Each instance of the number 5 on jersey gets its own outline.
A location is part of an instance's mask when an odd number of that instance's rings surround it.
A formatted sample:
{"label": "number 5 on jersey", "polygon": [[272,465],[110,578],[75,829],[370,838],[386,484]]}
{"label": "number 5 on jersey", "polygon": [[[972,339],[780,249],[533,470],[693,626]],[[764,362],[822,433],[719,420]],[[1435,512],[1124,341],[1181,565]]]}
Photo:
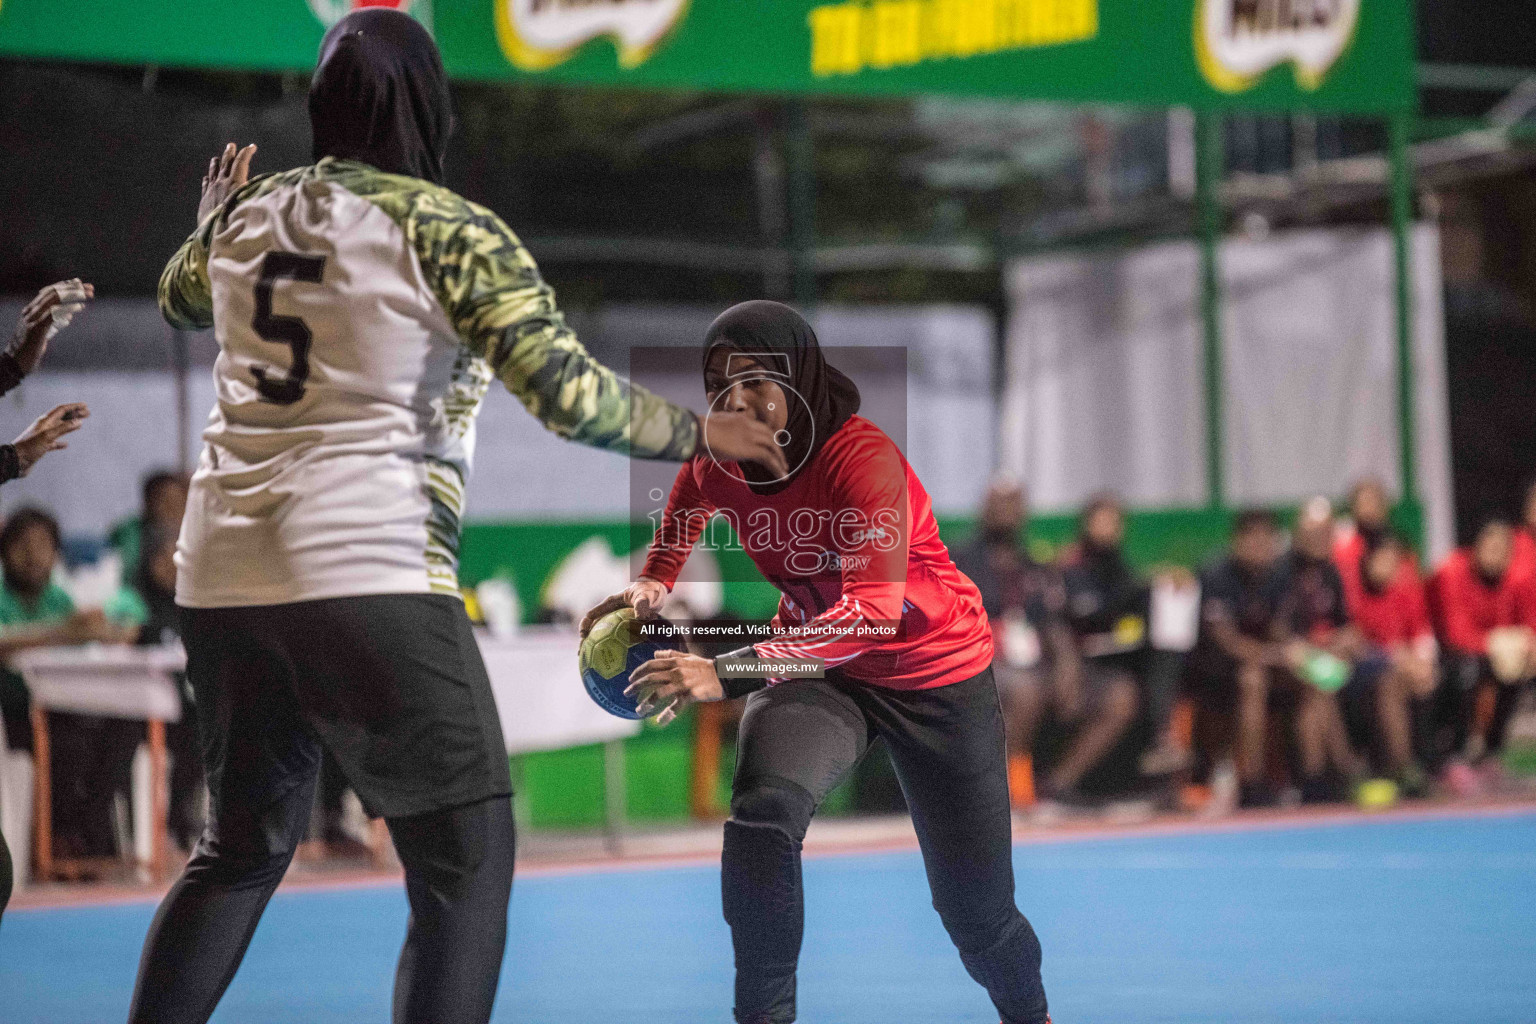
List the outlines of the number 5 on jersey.
{"label": "number 5 on jersey", "polygon": [[254,293],[255,311],[252,321],[252,329],[263,340],[288,345],[293,353],[291,366],[286,376],[278,376],[262,366],[252,367],[257,388],[264,400],[288,406],[297,402],[304,396],[304,384],[310,372],[309,359],[312,337],[309,326],[299,317],[272,314],[274,284],[279,279],[288,278],[298,282],[317,284],[321,282],[325,264],[325,257],[273,251],[264,256]]}

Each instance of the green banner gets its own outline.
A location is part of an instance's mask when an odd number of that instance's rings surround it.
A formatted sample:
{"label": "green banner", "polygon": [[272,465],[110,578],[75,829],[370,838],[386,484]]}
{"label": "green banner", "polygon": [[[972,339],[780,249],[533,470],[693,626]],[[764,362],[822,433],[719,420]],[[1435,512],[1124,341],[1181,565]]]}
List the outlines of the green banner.
{"label": "green banner", "polygon": [[1139,105],[1321,110],[1375,114],[1408,109],[1415,103],[1413,22],[1408,0],[414,0],[0,0],[0,54],[71,60],[277,70],[308,69],[326,25],[355,6],[404,8],[434,29],[451,75],[469,79],[834,95],[940,94]]}

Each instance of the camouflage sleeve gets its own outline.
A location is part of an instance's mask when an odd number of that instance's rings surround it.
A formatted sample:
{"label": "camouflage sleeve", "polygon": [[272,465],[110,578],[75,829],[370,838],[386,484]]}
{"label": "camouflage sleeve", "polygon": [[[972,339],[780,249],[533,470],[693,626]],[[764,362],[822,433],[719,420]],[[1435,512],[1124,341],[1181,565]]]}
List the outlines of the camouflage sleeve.
{"label": "camouflage sleeve", "polygon": [[237,205],[292,180],[301,171],[284,174],[264,174],[252,179],[233,193],[220,208],[209,214],[174,254],[162,273],[158,288],[158,304],[163,316],[172,327],[183,330],[200,330],[210,328],[214,325],[211,285],[208,270],[208,255],[214,233]]}
{"label": "camouflage sleeve", "polygon": [[693,456],[699,427],[694,413],[635,385],[592,358],[567,325],[535,263],[512,231],[491,211],[460,200],[442,211],[418,208],[411,229],[417,252],[448,316],[471,351],[487,360],[498,378],[553,433],[588,445],[645,459],[683,461]]}
{"label": "camouflage sleeve", "polygon": [[213,326],[212,295],[207,266],[207,242],[214,216],[209,216],[208,221],[183,243],[164,269],[158,287],[158,305],[163,316],[172,327],[183,330],[200,330]]}

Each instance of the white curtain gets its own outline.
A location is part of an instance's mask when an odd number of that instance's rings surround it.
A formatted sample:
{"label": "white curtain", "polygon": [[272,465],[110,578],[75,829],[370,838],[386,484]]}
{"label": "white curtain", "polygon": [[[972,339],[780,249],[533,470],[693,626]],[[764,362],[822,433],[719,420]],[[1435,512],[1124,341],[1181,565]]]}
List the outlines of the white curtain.
{"label": "white curtain", "polygon": [[[94,334],[60,336],[56,361],[65,363],[91,345],[97,368],[44,369],[0,400],[5,440],[13,438],[33,419],[63,401],[86,401],[94,417],[68,440],[69,450],[51,456],[34,474],[6,485],[0,497],[0,513],[33,502],[55,511],[67,535],[100,537],[112,523],[137,511],[141,476],[151,470],[177,466],[176,390],[169,370],[119,367],[124,349],[138,353],[134,366],[162,361],[167,332],[150,300],[122,301],[95,306],[79,324]],[[981,306],[823,306],[814,321],[836,364],[838,346],[883,347],[907,364],[905,385],[884,371],[894,364],[877,351],[849,370],[866,385],[864,414],[888,431],[904,449],[941,512],[969,513],[977,506],[994,463],[995,405],[993,382],[994,317]],[[478,425],[478,443],[467,516],[482,520],[628,518],[637,473],[669,489],[676,467],[641,464],[561,440],[542,428],[500,384],[490,388]],[[600,357],[623,370],[629,346],[667,342],[697,345],[718,308],[612,306],[601,311]],[[210,365],[195,365],[189,373],[191,436],[185,443],[194,456],[214,398]],[[686,371],[645,381],[668,398],[702,409],[701,377],[690,361]]]}
{"label": "white curtain", "polygon": [[[1000,449],[1002,466],[1029,481],[1038,506],[1070,509],[1095,490],[1113,488],[1139,507],[1194,506],[1204,504],[1206,443],[1198,246],[1189,240],[1136,249],[1015,261],[1008,271],[1010,314]],[[1232,238],[1222,244],[1224,472],[1227,504],[1292,502],[1317,493],[1338,497],[1362,475],[1380,476],[1394,491],[1400,489],[1393,257],[1390,233],[1374,228],[1288,231],[1260,240]],[[1453,537],[1438,230],[1423,224],[1413,232],[1416,468],[1432,558],[1449,550]]]}

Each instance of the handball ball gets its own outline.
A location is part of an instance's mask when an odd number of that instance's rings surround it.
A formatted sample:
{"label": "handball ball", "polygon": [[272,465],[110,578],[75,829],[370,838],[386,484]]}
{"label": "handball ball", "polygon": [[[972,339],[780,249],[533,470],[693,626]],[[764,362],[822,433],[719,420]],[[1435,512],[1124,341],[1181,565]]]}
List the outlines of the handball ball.
{"label": "handball ball", "polygon": [[579,665],[583,683],[592,700],[609,713],[625,719],[637,720],[643,717],[637,710],[637,699],[622,692],[629,686],[631,673],[669,645],[641,638],[639,634],[639,622],[632,608],[624,607],[605,615],[595,623],[579,646]]}

